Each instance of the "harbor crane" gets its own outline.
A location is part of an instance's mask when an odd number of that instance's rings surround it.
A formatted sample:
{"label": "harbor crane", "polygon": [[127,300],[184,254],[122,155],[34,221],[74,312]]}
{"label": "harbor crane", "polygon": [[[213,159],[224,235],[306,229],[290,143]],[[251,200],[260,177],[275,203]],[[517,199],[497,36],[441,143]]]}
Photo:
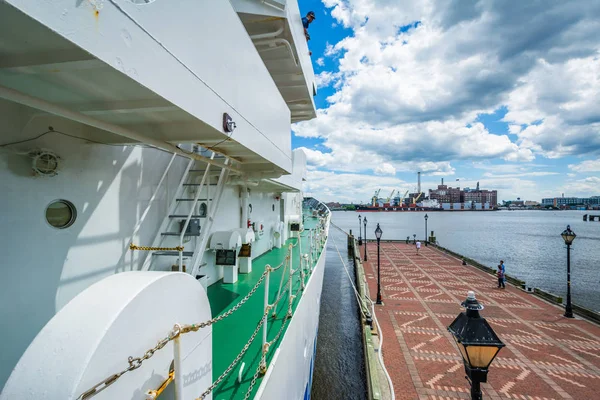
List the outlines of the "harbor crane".
{"label": "harbor crane", "polygon": [[410,207],[416,207],[416,204],[422,195],[423,193],[421,192],[419,193],[418,193],[417,197],[413,197],[412,203],[411,203]]}
{"label": "harbor crane", "polygon": [[372,206],[375,207],[377,205],[378,197],[380,193],[381,189],[377,189],[379,190],[376,190],[373,197],[372,198]]}
{"label": "harbor crane", "polygon": [[396,190],[394,189],[388,197],[387,199],[387,203],[389,203],[393,196]]}
{"label": "harbor crane", "polygon": [[407,195],[408,195],[409,191],[410,190],[406,190],[406,191],[400,200],[402,204],[403,203],[404,203],[405,200]]}

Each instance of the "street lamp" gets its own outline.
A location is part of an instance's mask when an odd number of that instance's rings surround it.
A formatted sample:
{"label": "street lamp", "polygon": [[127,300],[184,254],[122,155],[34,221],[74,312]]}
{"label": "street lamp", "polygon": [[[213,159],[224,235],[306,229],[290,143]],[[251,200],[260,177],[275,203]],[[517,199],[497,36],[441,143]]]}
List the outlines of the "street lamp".
{"label": "street lamp", "polygon": [[363,219],[364,229],[364,260],[366,263],[367,259],[367,233],[366,235],[367,220],[366,215]]}
{"label": "street lamp", "polygon": [[480,316],[479,311],[485,308],[476,300],[474,291],[469,291],[467,299],[460,305],[466,308],[466,312],[461,312],[448,328],[449,331],[453,336],[462,356],[465,370],[467,377],[471,384],[471,400],[482,400],[482,395],[480,387],[480,383],[487,382],[487,375],[489,366],[501,348],[505,346],[485,319]]}
{"label": "street lamp", "polygon": [[361,219],[362,219],[361,215],[358,215],[359,223],[359,230],[358,245],[361,246],[362,244],[361,231],[362,233],[362,223]]}
{"label": "street lamp", "polygon": [[413,234],[413,244],[417,243],[416,242],[416,234]]}
{"label": "street lamp", "polygon": [[428,218],[429,218],[427,214],[426,213],[424,217],[425,223],[425,245],[427,246],[428,241],[427,238],[427,231],[428,233],[427,226],[427,222]]}
{"label": "street lamp", "polygon": [[567,302],[564,316],[568,318],[573,318],[573,315],[571,301],[571,287],[570,264],[570,247],[572,243],[576,236],[576,234],[570,229],[570,225],[567,225],[567,228],[563,231],[561,235],[567,247]]}
{"label": "street lamp", "polygon": [[381,293],[380,280],[380,240],[382,233],[379,223],[377,223],[377,228],[376,226],[375,234],[377,241],[377,265],[378,277],[377,282],[378,288],[377,295],[376,304],[381,305],[382,303]]}

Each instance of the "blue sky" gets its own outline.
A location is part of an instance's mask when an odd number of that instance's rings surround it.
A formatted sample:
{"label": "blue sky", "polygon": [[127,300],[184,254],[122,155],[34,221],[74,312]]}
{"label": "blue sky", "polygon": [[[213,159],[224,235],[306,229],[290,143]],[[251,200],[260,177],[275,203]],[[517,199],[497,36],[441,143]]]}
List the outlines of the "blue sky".
{"label": "blue sky", "polygon": [[315,99],[319,118],[293,125],[293,147],[306,149],[309,165],[308,191],[326,201],[366,202],[374,190],[415,190],[417,171],[421,171],[424,189],[434,188],[443,177],[448,184],[473,187],[479,181],[483,189],[498,189],[500,201],[521,198],[539,201],[543,197],[600,195],[600,51],[600,37],[597,32],[600,9],[598,2],[571,2],[549,1],[542,4],[509,6],[500,1],[467,1],[449,6],[446,1],[408,2],[389,0],[300,0],[301,12],[315,11],[316,19],[310,27],[311,38],[309,42],[318,89]]}

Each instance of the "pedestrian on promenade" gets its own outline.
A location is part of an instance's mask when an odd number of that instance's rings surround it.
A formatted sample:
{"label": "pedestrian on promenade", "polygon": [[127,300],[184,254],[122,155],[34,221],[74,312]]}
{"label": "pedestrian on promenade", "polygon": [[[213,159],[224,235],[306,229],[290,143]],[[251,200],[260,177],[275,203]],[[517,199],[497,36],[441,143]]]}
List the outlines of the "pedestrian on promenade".
{"label": "pedestrian on promenade", "polygon": [[506,282],[505,265],[503,260],[500,260],[500,264],[502,272],[502,276],[503,276],[504,283]]}
{"label": "pedestrian on promenade", "polygon": [[419,241],[416,242],[416,246],[417,256],[419,253],[419,251],[421,247],[421,242]]}
{"label": "pedestrian on promenade", "polygon": [[498,285],[498,289],[501,289],[499,288],[505,289],[505,283],[503,270],[501,265],[499,265],[497,266],[498,270],[497,273]]}

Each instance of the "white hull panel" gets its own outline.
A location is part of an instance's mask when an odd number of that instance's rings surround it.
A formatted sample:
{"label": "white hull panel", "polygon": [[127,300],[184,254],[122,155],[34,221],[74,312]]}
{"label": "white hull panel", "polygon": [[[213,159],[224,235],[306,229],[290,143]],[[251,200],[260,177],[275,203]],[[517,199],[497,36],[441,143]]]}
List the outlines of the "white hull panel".
{"label": "white hull panel", "polygon": [[279,348],[269,367],[268,371],[254,399],[268,400],[275,399],[287,399],[292,400],[310,398],[310,394],[318,328],[320,311],[320,303],[326,256],[326,244],[303,294],[302,299],[296,310]]}

